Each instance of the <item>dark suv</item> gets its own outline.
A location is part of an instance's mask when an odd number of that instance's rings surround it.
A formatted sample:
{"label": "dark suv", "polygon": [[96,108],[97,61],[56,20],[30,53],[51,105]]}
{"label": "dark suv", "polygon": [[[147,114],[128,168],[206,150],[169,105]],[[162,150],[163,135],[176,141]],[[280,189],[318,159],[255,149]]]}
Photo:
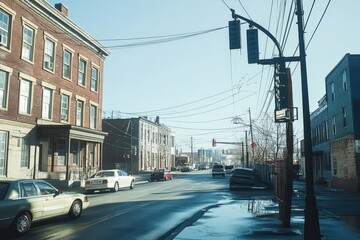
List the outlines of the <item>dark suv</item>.
{"label": "dark suv", "polygon": [[224,177],[225,177],[226,174],[224,166],[222,165],[216,164],[218,165],[214,165],[212,169],[212,176],[214,177],[218,175]]}

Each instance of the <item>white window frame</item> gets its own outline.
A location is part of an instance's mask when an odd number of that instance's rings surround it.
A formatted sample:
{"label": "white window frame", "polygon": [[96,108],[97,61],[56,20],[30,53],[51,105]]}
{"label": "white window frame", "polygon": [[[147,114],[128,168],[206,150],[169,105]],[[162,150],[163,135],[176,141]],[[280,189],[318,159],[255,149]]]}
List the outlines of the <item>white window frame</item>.
{"label": "white window frame", "polygon": [[54,73],[55,69],[56,54],[57,39],[54,38],[48,34],[45,34],[44,37],[44,48],[43,65],[43,69],[44,69],[52,73]]}
{"label": "white window frame", "polygon": [[335,102],[335,89],[334,82],[331,82],[330,86],[331,90],[331,94],[332,102]]}
{"label": "white window frame", "polygon": [[347,78],[347,74],[346,70],[343,70],[342,75],[343,89],[344,92],[346,93],[348,90]]}
{"label": "white window frame", "polygon": [[22,137],[21,152],[21,158],[20,167],[23,168],[29,168],[30,164],[29,165],[30,159],[30,138],[28,137],[24,137],[23,139]]}
{"label": "white window frame", "polygon": [[12,74],[12,70],[13,69],[2,66],[0,66],[0,109],[5,110],[8,108],[8,99],[10,75]]}
{"label": "white window frame", "polygon": [[24,59],[32,62],[33,61],[34,49],[34,29],[26,25],[24,25],[23,28],[23,32],[22,51],[22,58]]}
{"label": "white window frame", "polygon": [[31,107],[32,89],[32,82],[24,79],[25,80],[21,80],[20,85],[19,104],[19,113],[26,114],[30,114],[31,112]]}
{"label": "white window frame", "polygon": [[11,47],[12,29],[13,23],[16,13],[16,12],[6,6],[4,3],[0,2],[0,22],[4,24],[0,24],[0,35],[1,37],[0,48],[6,50],[6,51],[10,51]]}
{"label": "white window frame", "polygon": [[99,68],[94,66],[92,66],[91,73],[90,90],[94,92],[98,92],[99,82]]}
{"label": "white window frame", "polygon": [[70,80],[71,80],[72,74],[72,62],[73,52],[66,48],[64,48],[63,53],[63,59],[62,70],[62,74],[63,78]]}
{"label": "white window frame", "polygon": [[[69,110],[70,100],[70,96],[65,94],[61,94],[61,105],[60,120],[62,121],[69,122]],[[65,100],[66,98],[66,102]]]}
{"label": "white window frame", "polygon": [[34,26],[28,25],[29,24],[23,22],[23,30],[22,45],[22,49],[21,58],[26,61],[32,63],[34,63],[35,47],[35,43],[36,29],[32,27]]}
{"label": "white window frame", "polygon": [[6,170],[7,158],[8,140],[8,132],[6,131],[0,131],[0,176],[5,176]]}
{"label": "white window frame", "polygon": [[82,128],[83,124],[84,116],[84,112],[85,102],[83,100],[77,99],[76,104],[76,126],[81,126]]}
{"label": "white window frame", "polygon": [[43,90],[42,108],[42,118],[45,119],[51,120],[52,118],[52,110],[53,94],[53,90],[49,88],[44,87]]}
{"label": "white window frame", "polygon": [[334,136],[336,133],[336,116],[333,116],[332,121],[332,132]]}
{"label": "white window frame", "polygon": [[97,106],[93,104],[90,104],[90,112],[89,117],[90,115],[90,122],[89,120],[90,126],[91,129],[96,129],[97,125]]}
{"label": "white window frame", "polygon": [[[80,57],[78,63],[78,85],[81,86],[85,87],[86,85],[86,76],[87,66],[87,62],[84,58]],[[83,67],[80,66],[84,65],[83,66]]]}

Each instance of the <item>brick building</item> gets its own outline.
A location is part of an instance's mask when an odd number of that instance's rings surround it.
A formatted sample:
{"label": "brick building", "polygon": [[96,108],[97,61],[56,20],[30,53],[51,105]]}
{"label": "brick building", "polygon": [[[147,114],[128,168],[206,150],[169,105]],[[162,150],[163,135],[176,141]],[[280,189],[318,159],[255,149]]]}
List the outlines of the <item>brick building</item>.
{"label": "brick building", "polygon": [[67,17],[68,10],[63,4],[58,4],[54,7],[44,0],[1,0],[0,5],[0,176],[9,177],[34,178],[80,179],[89,174],[101,168],[103,142],[106,135],[102,130],[102,104],[103,68],[105,59],[110,53],[100,44]]}

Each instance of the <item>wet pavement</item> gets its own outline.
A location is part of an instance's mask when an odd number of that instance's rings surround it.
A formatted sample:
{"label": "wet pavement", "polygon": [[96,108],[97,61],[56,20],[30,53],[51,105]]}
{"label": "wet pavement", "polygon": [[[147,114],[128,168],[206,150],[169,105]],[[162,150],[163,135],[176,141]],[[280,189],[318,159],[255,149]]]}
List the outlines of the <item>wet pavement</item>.
{"label": "wet pavement", "polygon": [[[278,205],[270,199],[264,200],[223,200],[216,204],[203,209],[176,229],[171,236],[165,239],[190,240],[200,239],[215,240],[222,239],[226,240],[239,239],[304,239],[304,194],[305,190],[304,185],[298,183],[294,188],[296,192],[294,195],[292,207],[291,228],[282,227],[282,223],[278,218]],[[320,204],[318,204],[319,214],[320,231],[323,239],[360,239],[359,215],[360,217],[360,193],[352,193],[325,188],[319,188],[317,192]],[[353,215],[342,215],[347,213],[352,211]],[[348,205],[353,202],[357,205]],[[321,202],[326,199],[329,202]],[[334,215],[333,208],[336,210]],[[337,204],[337,208],[333,207]]]}

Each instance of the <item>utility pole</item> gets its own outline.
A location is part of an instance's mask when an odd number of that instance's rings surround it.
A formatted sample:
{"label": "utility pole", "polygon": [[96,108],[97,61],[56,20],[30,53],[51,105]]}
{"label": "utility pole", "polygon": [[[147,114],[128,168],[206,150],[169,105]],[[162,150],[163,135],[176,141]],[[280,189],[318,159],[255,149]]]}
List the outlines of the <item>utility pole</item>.
{"label": "utility pole", "polygon": [[[311,239],[320,240],[320,229],[318,213],[316,205],[316,199],[314,189],[314,183],[312,153],[310,116],[306,66],[306,58],[304,38],[303,14],[302,0],[296,0],[296,11],[298,23],[299,51],[299,56],[289,57],[284,57],[279,43],[273,35],[263,27],[252,20],[236,14],[234,10],[230,9],[235,22],[238,18],[248,22],[251,28],[255,27],[267,35],[272,40],[279,52],[279,57],[275,57],[271,59],[265,59],[259,60],[257,32],[248,30],[247,40],[248,46],[248,62],[260,64],[274,64],[275,70],[279,74],[279,78],[275,82],[276,89],[275,96],[277,99],[275,111],[275,119],[279,122],[294,121],[293,111],[282,98],[289,93],[284,94],[284,85],[285,70],[285,62],[300,61],[301,71],[302,99],[303,111],[303,118],[305,153],[306,190],[305,205],[304,239]],[[230,49],[236,49],[238,45],[233,43],[239,40],[230,33]],[[286,124],[287,134],[293,143],[293,136],[292,124]],[[289,155],[293,153],[293,144],[290,147],[290,141],[287,141],[288,151],[288,157],[287,162],[294,157]],[[288,199],[292,193],[287,192],[284,199]],[[288,207],[282,208],[279,203],[279,210],[283,210],[288,211]],[[240,29],[240,21],[238,24],[237,28]],[[288,221],[283,220],[285,226]],[[290,213],[284,215],[288,218]],[[284,188],[286,192],[290,188]],[[278,114],[282,118],[277,118]],[[248,40],[251,40],[250,45]],[[232,31],[235,33],[238,31]]]}
{"label": "utility pole", "polygon": [[252,151],[252,158],[254,162],[254,148],[253,143],[254,145],[253,134],[252,126],[251,111],[249,107],[249,112],[250,128],[251,141]]}
{"label": "utility pole", "polygon": [[297,0],[296,5],[296,11],[298,23],[299,49],[300,58],[301,74],[302,97],[303,113],[304,146],[305,154],[306,187],[305,208],[305,213],[304,236],[305,239],[321,239],[319,221],[318,214],[318,210],[316,204],[316,199],[314,191],[313,174],[312,148],[311,137],[311,132],[310,115],[309,104],[308,89],[307,78],[306,57],[304,39],[303,12],[303,7],[302,0]]}
{"label": "utility pole", "polygon": [[193,164],[194,163],[193,160],[194,160],[193,157],[193,139],[191,136],[191,163]]}
{"label": "utility pole", "polygon": [[246,152],[245,159],[246,157],[245,162],[245,167],[248,168],[249,166],[249,157],[248,146],[247,135],[247,131],[245,131],[245,150]]}

